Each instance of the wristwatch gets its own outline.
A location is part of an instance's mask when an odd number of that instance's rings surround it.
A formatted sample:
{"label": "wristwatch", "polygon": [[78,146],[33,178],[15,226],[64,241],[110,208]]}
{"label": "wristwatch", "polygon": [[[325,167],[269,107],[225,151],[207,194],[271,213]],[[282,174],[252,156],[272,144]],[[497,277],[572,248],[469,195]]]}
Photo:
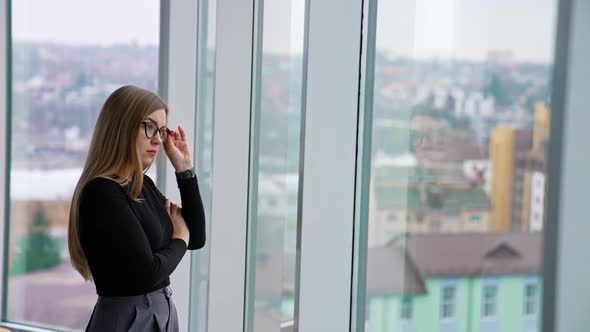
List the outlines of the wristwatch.
{"label": "wristwatch", "polygon": [[194,173],[194,168],[178,173],[175,173],[177,181],[178,180],[182,180],[191,178],[196,176],[195,171]]}

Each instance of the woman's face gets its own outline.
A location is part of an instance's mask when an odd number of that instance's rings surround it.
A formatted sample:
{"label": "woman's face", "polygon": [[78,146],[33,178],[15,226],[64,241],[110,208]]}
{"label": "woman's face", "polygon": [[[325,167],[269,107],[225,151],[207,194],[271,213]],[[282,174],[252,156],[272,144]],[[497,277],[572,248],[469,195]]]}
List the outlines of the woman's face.
{"label": "woman's face", "polygon": [[147,138],[145,129],[147,125],[148,136],[152,136],[153,132],[155,128],[161,128],[166,126],[166,113],[164,109],[160,109],[151,113],[143,120],[139,130],[137,142],[137,146],[141,159],[142,164],[144,171],[155,159],[163,142],[158,133],[151,138]]}

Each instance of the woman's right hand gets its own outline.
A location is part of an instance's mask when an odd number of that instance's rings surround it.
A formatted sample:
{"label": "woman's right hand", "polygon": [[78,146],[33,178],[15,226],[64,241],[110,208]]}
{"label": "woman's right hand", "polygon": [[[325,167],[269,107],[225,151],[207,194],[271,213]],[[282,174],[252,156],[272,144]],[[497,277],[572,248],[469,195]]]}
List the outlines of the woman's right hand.
{"label": "woman's right hand", "polygon": [[186,242],[187,248],[189,242],[190,234],[189,230],[184,219],[182,215],[181,210],[178,206],[166,199],[165,206],[168,213],[172,221],[173,229],[173,233],[172,238],[178,238],[183,240]]}

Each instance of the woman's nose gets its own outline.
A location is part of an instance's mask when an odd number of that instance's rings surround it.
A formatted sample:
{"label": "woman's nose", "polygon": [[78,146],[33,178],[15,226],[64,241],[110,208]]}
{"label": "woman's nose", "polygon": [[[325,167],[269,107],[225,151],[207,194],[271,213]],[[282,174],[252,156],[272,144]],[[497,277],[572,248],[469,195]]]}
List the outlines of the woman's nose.
{"label": "woman's nose", "polygon": [[152,139],[151,142],[154,144],[160,145],[162,142],[162,140],[159,134],[160,133],[156,134]]}

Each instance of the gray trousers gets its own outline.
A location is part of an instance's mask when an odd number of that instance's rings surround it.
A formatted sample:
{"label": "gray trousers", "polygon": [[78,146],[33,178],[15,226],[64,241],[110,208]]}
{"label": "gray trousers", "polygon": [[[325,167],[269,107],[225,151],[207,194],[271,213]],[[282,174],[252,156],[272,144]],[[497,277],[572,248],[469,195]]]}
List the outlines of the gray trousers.
{"label": "gray trousers", "polygon": [[102,332],[106,331],[119,332],[127,331],[132,332],[179,332],[177,312],[171,297],[172,292],[169,286],[146,294],[134,296],[127,296],[99,297],[85,331],[88,332]]}

